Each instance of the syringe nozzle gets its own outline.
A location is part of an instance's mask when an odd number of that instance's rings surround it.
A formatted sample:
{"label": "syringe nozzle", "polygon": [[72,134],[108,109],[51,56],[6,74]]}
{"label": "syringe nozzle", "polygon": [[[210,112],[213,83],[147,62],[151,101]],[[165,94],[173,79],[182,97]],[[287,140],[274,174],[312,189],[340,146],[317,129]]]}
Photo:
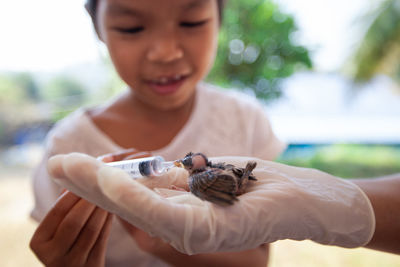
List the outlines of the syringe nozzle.
{"label": "syringe nozzle", "polygon": [[184,168],[184,166],[181,160],[177,160],[173,162],[174,164],[174,166],[182,168]]}

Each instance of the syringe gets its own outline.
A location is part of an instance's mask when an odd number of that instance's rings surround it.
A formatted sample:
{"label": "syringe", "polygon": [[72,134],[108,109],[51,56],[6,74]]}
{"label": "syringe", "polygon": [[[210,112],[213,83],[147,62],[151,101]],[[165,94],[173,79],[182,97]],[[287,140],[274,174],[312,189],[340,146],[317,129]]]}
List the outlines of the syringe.
{"label": "syringe", "polygon": [[133,179],[140,178],[145,176],[149,177],[154,176],[159,176],[161,175],[171,168],[175,166],[173,161],[165,161],[163,157],[159,156],[155,156],[153,157],[149,157],[129,160],[125,160],[107,163],[107,165],[114,167],[119,168],[129,173]]}

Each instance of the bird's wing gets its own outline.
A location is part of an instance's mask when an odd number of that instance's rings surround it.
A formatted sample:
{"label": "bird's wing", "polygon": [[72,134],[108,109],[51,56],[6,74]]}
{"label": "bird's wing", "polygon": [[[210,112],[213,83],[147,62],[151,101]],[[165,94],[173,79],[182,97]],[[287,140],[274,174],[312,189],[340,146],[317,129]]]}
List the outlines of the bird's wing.
{"label": "bird's wing", "polygon": [[[227,164],[223,162],[217,163],[215,163],[209,162],[209,167],[214,168],[222,169],[223,170],[232,171],[239,179],[243,178],[243,175],[245,171],[245,168],[238,167],[235,166],[231,164]],[[256,181],[257,180],[256,178],[251,172],[255,167],[255,165],[253,168],[253,162],[249,162],[246,166],[246,168],[249,167],[251,169],[248,179]],[[251,167],[248,165],[251,164]]]}
{"label": "bird's wing", "polygon": [[237,180],[233,177],[231,173],[217,168],[213,168],[203,172],[194,174],[191,177],[189,184],[192,193],[201,198],[209,201],[221,204],[233,204],[233,201],[237,200],[236,195],[238,188]]}

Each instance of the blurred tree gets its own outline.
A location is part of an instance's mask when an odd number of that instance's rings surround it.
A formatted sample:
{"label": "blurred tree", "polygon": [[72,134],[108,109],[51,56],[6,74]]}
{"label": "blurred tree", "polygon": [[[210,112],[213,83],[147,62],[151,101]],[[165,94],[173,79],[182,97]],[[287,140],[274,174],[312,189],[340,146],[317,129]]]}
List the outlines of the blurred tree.
{"label": "blurred tree", "polygon": [[63,118],[71,112],[86,103],[88,94],[87,93],[84,85],[74,78],[69,77],[64,75],[61,75],[50,80],[43,88],[41,92],[44,100],[51,105],[50,111],[52,118],[50,119],[54,122],[59,120]]}
{"label": "blurred tree", "polygon": [[276,4],[271,0],[228,0],[224,15],[224,20],[220,31],[219,48],[215,64],[207,80],[223,86],[230,86],[251,89],[257,97],[265,99],[272,99],[280,96],[280,88],[279,83],[281,79],[289,76],[297,70],[312,67],[312,63],[306,48],[295,43],[297,29],[292,16],[281,12]]}
{"label": "blurred tree", "polygon": [[18,130],[18,128],[22,127],[28,123],[35,122],[40,119],[40,114],[38,114],[38,109],[36,105],[39,99],[38,88],[31,75],[27,73],[9,73],[9,74],[0,74],[0,145],[8,145],[12,143],[14,139],[14,135]]}
{"label": "blurred tree", "polygon": [[25,94],[25,96],[31,100],[35,101],[35,102],[40,100],[40,95],[39,88],[32,75],[32,74],[25,72],[21,72],[23,73],[17,73],[14,77],[15,82],[18,86],[22,88]]}
{"label": "blurred tree", "polygon": [[17,84],[15,80],[12,75],[0,75],[0,102],[3,107],[6,105],[8,106],[23,103],[26,99],[26,95],[24,89],[24,88]]}
{"label": "blurred tree", "polygon": [[85,100],[85,87],[79,82],[73,78],[65,76],[58,76],[49,81],[44,87],[42,91],[43,98],[47,101],[63,106],[77,106],[82,105]]}
{"label": "blurred tree", "polygon": [[364,81],[370,79],[377,73],[381,73],[386,74],[400,81],[400,0],[384,0],[378,8],[365,17],[369,21],[364,21],[364,23],[369,23],[370,25],[355,54],[352,64],[352,74],[356,81]]}
{"label": "blurred tree", "polygon": [[0,101],[11,105],[31,102],[34,101],[39,101],[40,99],[39,89],[33,77],[30,73],[12,73],[8,74],[4,74],[0,75]]}

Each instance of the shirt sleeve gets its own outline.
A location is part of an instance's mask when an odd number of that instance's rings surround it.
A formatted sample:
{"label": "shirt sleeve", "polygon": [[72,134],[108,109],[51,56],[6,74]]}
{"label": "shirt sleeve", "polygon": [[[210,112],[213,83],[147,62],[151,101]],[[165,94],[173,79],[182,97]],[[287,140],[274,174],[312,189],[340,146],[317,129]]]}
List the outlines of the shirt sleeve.
{"label": "shirt sleeve", "polygon": [[285,149],[287,145],[276,136],[271,126],[270,121],[262,106],[260,106],[256,113],[254,124],[253,134],[252,141],[252,153],[254,157],[260,158],[266,160],[275,160]]}

